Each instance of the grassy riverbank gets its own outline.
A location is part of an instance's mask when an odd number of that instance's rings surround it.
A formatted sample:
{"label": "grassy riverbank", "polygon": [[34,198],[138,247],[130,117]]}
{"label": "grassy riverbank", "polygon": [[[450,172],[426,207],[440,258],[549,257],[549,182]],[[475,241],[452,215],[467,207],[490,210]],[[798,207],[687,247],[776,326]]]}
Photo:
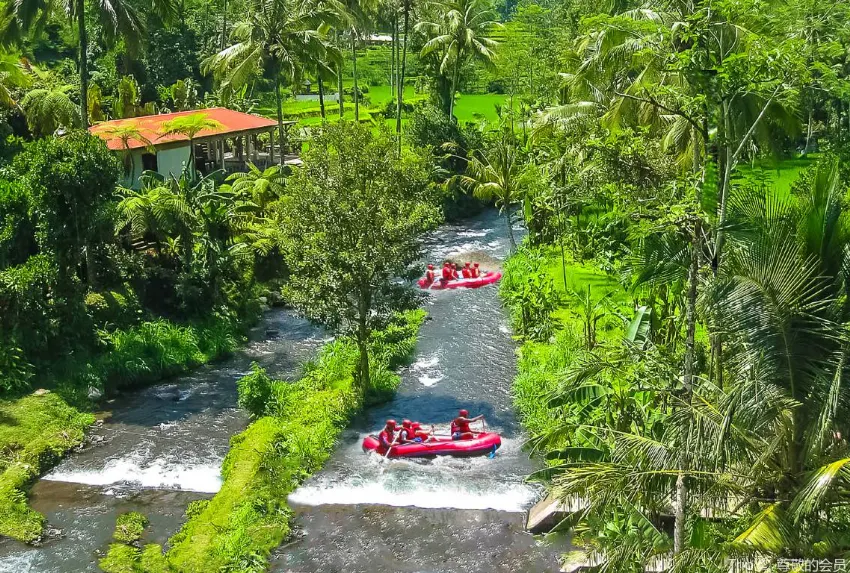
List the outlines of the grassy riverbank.
{"label": "grassy riverbank", "polygon": [[[269,380],[264,371],[257,369],[240,384],[240,401],[245,402],[247,393],[267,392],[268,400],[257,418],[244,432],[232,438],[230,451],[224,461],[222,471],[224,480],[221,490],[209,501],[196,502],[187,511],[189,520],[171,540],[171,548],[166,556],[170,569],[178,572],[201,571],[263,571],[270,552],[288,537],[290,512],[286,498],[299,484],[322,466],[332,452],[339,434],[347,425],[351,416],[367,402],[389,398],[401,379],[390,370],[412,358],[418,330],[426,316],[422,310],[402,314],[385,330],[374,334],[372,343],[373,385],[377,390],[363,395],[353,378],[357,357],[356,346],[349,340],[338,340],[325,346],[314,361],[307,364],[304,376],[295,383]],[[141,567],[140,554],[134,565],[136,572]]]}
{"label": "grassy riverbank", "polygon": [[93,358],[69,363],[54,380],[46,381],[50,391],[41,391],[14,399],[0,400],[0,534],[25,542],[36,541],[43,531],[44,517],[27,506],[26,489],[39,476],[51,468],[71,449],[83,442],[86,428],[94,423],[93,405],[86,396],[89,387],[110,392],[123,388],[142,386],[192,369],[202,364],[222,357],[233,351],[240,338],[240,325],[234,320],[221,318],[209,321],[201,325],[177,325],[164,320],[143,323],[133,328],[108,334],[107,350]]}
{"label": "grassy riverbank", "polygon": [[621,338],[625,332],[625,322],[616,315],[631,317],[633,309],[631,296],[616,279],[598,268],[592,261],[581,263],[568,258],[563,266],[559,250],[551,246],[534,249],[522,248],[505,263],[500,293],[512,317],[515,331],[522,335],[522,304],[526,297],[548,292],[549,300],[543,315],[536,317],[537,326],[548,321],[543,330],[544,336],[535,336],[533,331],[523,338],[523,343],[518,352],[518,372],[513,388],[515,406],[524,425],[532,436],[550,427],[559,415],[559,410],[548,407],[548,396],[562,379],[575,360],[585,349],[586,330],[590,317],[604,308],[607,312],[592,327],[598,345]]}

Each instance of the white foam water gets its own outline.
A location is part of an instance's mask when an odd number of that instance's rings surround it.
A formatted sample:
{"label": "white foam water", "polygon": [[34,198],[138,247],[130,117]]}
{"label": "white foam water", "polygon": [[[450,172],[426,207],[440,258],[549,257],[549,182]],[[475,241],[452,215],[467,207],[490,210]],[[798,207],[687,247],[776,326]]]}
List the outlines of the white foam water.
{"label": "white foam water", "polygon": [[523,484],[510,484],[488,481],[459,481],[455,484],[437,483],[417,483],[403,489],[395,489],[391,481],[359,479],[355,478],[339,484],[318,484],[302,486],[289,496],[290,503],[310,506],[327,505],[352,505],[361,504],[386,505],[399,507],[444,508],[474,510],[496,510],[508,512],[524,512],[537,498],[537,492],[532,488]]}
{"label": "white foam water", "polygon": [[38,558],[39,554],[37,550],[33,550],[0,558],[0,573],[38,573],[40,565]]}
{"label": "white foam water", "polygon": [[127,484],[145,488],[172,489],[205,493],[215,493],[220,490],[222,482],[220,471],[220,461],[216,463],[180,464],[159,458],[146,463],[137,456],[132,455],[109,460],[102,469],[94,470],[80,469],[56,470],[42,479],[54,481],[100,486]]}
{"label": "white foam water", "polygon": [[429,387],[433,386],[445,378],[442,374],[440,374],[435,376],[431,376],[427,374],[425,374],[418,377],[418,381],[425,387]]}

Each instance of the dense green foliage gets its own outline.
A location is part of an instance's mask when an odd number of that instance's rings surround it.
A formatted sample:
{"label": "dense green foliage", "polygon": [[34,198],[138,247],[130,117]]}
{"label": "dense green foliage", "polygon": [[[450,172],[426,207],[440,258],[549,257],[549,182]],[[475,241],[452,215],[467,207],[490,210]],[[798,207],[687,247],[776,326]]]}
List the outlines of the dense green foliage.
{"label": "dense green foliage", "polygon": [[69,405],[57,394],[49,393],[41,396],[30,396],[14,401],[0,401],[0,534],[24,541],[35,541],[41,534],[45,518],[27,506],[25,488],[40,473],[54,464],[70,449],[83,442],[85,429],[94,422],[94,417],[80,412]]}
{"label": "dense green foliage", "polygon": [[[522,214],[529,231],[525,246],[506,263],[502,294],[524,342],[514,389],[517,407],[532,435],[532,452],[545,456],[547,467],[536,474],[560,498],[581,501],[582,508],[561,525],[573,529],[573,540],[606,571],[636,571],[668,559],[674,570],[723,571],[731,558],[750,565],[759,560],[775,568],[778,559],[836,559],[848,551],[846,499],[846,378],[845,251],[847,192],[845,112],[831,103],[847,89],[842,56],[824,47],[846,44],[847,28],[832,19],[835,14],[807,1],[793,9],[744,1],[668,2],[659,0],[595,15],[579,24],[565,64],[560,102],[534,116],[535,132],[513,132],[528,150],[519,163],[536,167],[543,178],[521,186]],[[814,160],[792,156],[817,148],[823,153]],[[819,35],[825,21],[834,23],[829,39]]]}
{"label": "dense green foliage", "polygon": [[285,257],[292,271],[284,294],[306,315],[356,339],[360,353],[359,380],[365,390],[372,380],[367,348],[372,331],[386,322],[392,312],[412,306],[410,290],[396,281],[420,255],[421,235],[439,222],[440,216],[429,181],[428,160],[423,155],[407,152],[397,158],[392,138],[385,136],[376,136],[368,129],[357,124],[343,123],[324,127],[314,137],[304,157],[305,165],[289,179],[286,197],[279,203]]}

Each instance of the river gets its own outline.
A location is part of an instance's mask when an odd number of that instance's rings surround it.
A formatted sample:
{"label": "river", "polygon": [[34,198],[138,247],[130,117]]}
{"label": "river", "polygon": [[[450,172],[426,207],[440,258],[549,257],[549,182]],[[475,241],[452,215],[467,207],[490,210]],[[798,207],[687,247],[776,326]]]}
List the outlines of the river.
{"label": "river", "polygon": [[[289,501],[295,512],[295,539],[273,553],[271,571],[307,573],[482,572],[558,572],[557,556],[567,548],[542,544],[523,530],[524,513],[541,493],[523,478],[536,468],[521,449],[524,437],[513,412],[510,388],[515,372],[515,346],[494,285],[475,290],[431,292],[424,303],[430,317],[421,329],[413,364],[402,371],[402,383],[393,401],[362,413],[347,431],[326,467],[292,494]],[[220,485],[219,469],[230,437],[246,425],[247,419],[236,407],[235,380],[247,371],[252,360],[258,360],[279,376],[293,377],[322,340],[320,331],[286,311],[273,311],[255,331],[252,342],[232,359],[170,382],[133,393],[111,404],[112,416],[93,433],[100,443],[71,456],[33,486],[32,506],[46,515],[54,533],[41,548],[27,547],[7,540],[0,542],[0,573],[96,571],[97,554],[106,548],[118,513],[133,510],[147,514],[152,524],[144,541],[162,543],[179,528],[187,503],[215,493]],[[438,423],[438,431],[448,431],[448,422],[461,407],[485,416],[486,429],[501,432],[504,443],[494,458],[439,458],[435,460],[386,460],[363,453],[359,444],[366,434],[377,432],[388,417]],[[427,259],[440,264],[445,257],[482,261],[484,268],[496,267],[509,251],[505,225],[496,212],[490,211],[457,225],[445,225],[426,239]]]}
{"label": "river", "polygon": [[236,380],[248,372],[254,360],[280,378],[296,378],[302,363],[313,355],[324,339],[322,331],[288,310],[272,310],[251,333],[247,344],[226,361],[201,367],[190,374],[125,395],[107,404],[104,423],[91,432],[91,445],[71,455],[32,486],[30,504],[48,518],[48,534],[42,547],[29,547],[8,539],[0,539],[0,573],[62,573],[98,571],[97,561],[109,544],[118,513],[137,510],[151,519],[145,541],[163,543],[180,528],[187,505],[193,500],[211,497],[221,487],[220,468],[231,436],[246,428],[249,418],[237,408]]}
{"label": "river", "polygon": [[[395,398],[388,404],[368,410],[353,423],[325,468],[290,495],[298,538],[275,553],[271,570],[279,572],[358,572],[383,573],[410,572],[558,572],[557,555],[566,548],[545,546],[523,531],[524,511],[538,499],[540,491],[523,481],[536,467],[521,449],[524,437],[513,410],[510,388],[515,374],[515,346],[495,286],[473,290],[461,289],[429,293],[425,306],[430,318],[421,328],[413,364],[402,372],[402,383]],[[437,431],[448,432],[448,423],[464,407],[473,415],[484,414],[487,429],[500,432],[504,443],[494,458],[440,458],[433,460],[388,460],[362,452],[360,444],[365,435],[378,432],[387,418],[438,422]],[[446,258],[483,261],[481,266],[496,267],[509,251],[505,223],[491,210],[460,225],[444,225],[425,244],[429,260],[439,265]]]}

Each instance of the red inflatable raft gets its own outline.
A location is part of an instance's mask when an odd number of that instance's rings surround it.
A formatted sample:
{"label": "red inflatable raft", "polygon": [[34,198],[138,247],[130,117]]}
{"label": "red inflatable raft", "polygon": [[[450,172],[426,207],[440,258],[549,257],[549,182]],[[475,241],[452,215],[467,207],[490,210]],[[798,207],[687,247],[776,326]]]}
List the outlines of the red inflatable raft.
{"label": "red inflatable raft", "polygon": [[[438,437],[434,441],[391,446],[388,458],[430,457],[443,455],[460,456],[476,456],[494,453],[501,445],[501,439],[498,433],[478,433],[475,438],[468,440],[453,440],[448,437]],[[380,455],[386,455],[386,450],[381,446],[377,436],[369,435],[363,440],[363,450],[376,452]]]}
{"label": "red inflatable raft", "polygon": [[424,277],[419,279],[418,283],[421,289],[440,290],[462,288],[477,288],[497,282],[502,276],[501,272],[493,271],[488,271],[481,276],[476,278],[464,278],[448,281],[444,281],[440,279],[435,280],[429,285]]}

